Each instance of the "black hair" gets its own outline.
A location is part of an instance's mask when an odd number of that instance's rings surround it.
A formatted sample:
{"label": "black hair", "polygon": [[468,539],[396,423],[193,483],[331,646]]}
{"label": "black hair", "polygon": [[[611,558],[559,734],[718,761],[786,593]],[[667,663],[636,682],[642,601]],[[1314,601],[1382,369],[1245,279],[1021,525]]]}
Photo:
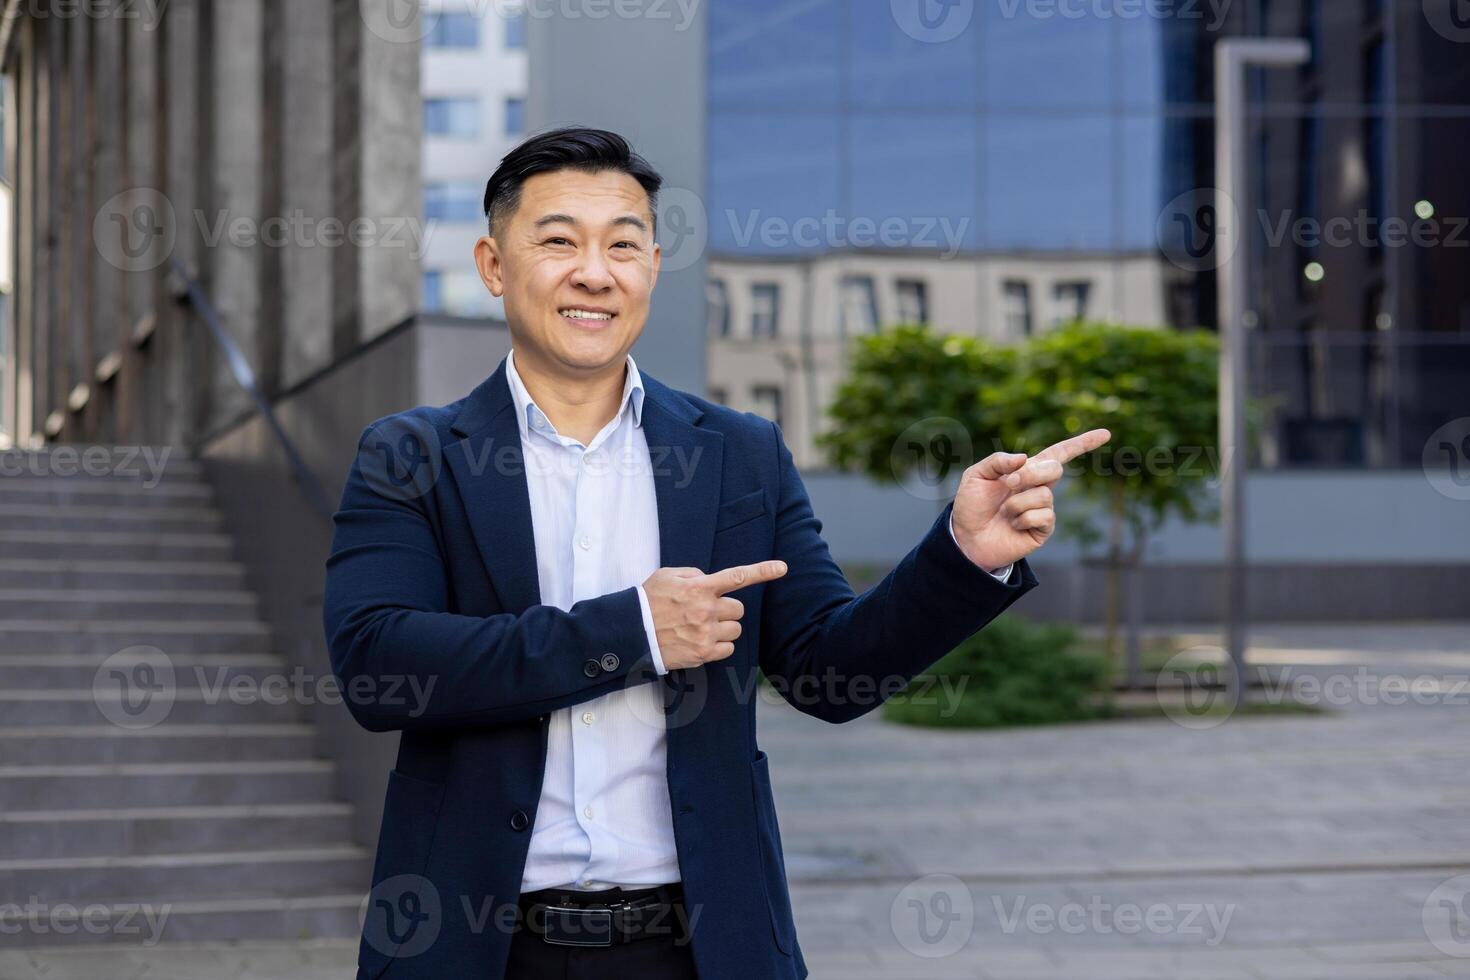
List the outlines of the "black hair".
{"label": "black hair", "polygon": [[656,236],[657,197],[663,178],[643,157],[634,152],[625,138],[610,131],[580,127],[564,127],[530,137],[505,156],[487,183],[483,206],[492,236],[518,208],[523,183],[533,175],[569,169],[590,173],[608,170],[619,171],[635,178],[646,192],[654,224],[651,230]]}

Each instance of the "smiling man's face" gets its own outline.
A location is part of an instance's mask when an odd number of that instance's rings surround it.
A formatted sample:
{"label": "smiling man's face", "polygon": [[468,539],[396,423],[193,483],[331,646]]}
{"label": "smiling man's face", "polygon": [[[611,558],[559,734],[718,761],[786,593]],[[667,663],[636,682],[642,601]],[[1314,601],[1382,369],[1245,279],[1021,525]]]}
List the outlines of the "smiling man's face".
{"label": "smiling man's face", "polygon": [[476,262],[483,280],[494,295],[503,297],[518,366],[528,361],[545,373],[570,377],[590,377],[620,366],[643,329],[659,267],[660,250],[653,240],[652,218],[646,193],[636,179],[619,171],[584,172],[563,170],[533,175],[522,184],[519,205],[494,238],[484,237],[476,244]]}

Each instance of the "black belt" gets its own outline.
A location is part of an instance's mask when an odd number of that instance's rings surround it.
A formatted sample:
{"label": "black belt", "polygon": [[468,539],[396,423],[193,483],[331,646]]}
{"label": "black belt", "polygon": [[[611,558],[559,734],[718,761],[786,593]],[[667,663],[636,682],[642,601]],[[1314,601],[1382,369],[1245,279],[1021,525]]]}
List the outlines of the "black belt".
{"label": "black belt", "polygon": [[685,939],[682,888],[678,882],[649,888],[635,889],[614,888],[594,891],[579,891],[567,889],[547,889],[521,894],[518,904],[528,930],[550,944],[573,946],[606,946],[662,936]]}

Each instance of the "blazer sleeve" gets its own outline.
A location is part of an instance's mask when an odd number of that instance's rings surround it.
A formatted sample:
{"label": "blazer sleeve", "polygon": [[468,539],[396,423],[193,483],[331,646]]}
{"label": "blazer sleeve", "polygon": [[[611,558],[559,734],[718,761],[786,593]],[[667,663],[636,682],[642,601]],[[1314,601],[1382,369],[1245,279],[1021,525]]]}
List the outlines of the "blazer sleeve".
{"label": "blazer sleeve", "polygon": [[495,725],[531,719],[555,709],[589,700],[655,677],[636,587],[583,601],[566,610],[539,604],[519,614],[472,616],[449,613],[450,585],[435,533],[425,509],[425,497],[404,500],[378,491],[362,472],[360,453],[345,486],[327,566],[323,616],[332,667],[350,711],[359,723],[371,731],[448,729]]}
{"label": "blazer sleeve", "polygon": [[948,531],[952,504],[948,504],[922,539],[880,583],[858,597],[830,554],[797,469],[777,427],[776,440],[778,478],[774,556],[787,562],[787,575],[764,586],[759,657],[766,676],[780,679],[779,691],[798,710],[833,723],[849,721],[873,709],[1038,584],[1028,564],[1022,559],[1005,583],[969,561]]}

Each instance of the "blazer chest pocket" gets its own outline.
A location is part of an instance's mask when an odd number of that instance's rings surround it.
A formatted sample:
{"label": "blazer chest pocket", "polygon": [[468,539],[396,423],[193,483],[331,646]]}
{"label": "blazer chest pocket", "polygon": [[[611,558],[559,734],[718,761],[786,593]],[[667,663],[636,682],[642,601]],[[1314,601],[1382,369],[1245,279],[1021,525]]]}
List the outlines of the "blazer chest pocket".
{"label": "blazer chest pocket", "polygon": [[722,504],[717,513],[715,527],[716,533],[740,526],[761,516],[766,512],[765,495],[763,490],[757,490],[751,493],[736,498]]}

